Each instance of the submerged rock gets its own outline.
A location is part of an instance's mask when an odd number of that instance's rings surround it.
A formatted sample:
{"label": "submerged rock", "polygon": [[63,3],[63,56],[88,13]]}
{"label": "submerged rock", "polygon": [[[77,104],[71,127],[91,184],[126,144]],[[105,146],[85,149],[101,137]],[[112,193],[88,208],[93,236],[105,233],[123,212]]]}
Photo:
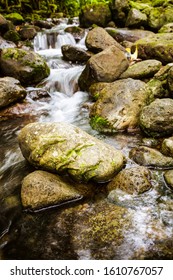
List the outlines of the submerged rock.
{"label": "submerged rock", "polygon": [[61,205],[67,203],[71,201],[75,201],[80,200],[83,196],[70,184],[57,175],[49,173],[50,172],[42,171],[38,170],[31,173],[24,178],[22,185],[21,192],[21,196],[22,204],[24,208],[36,210],[47,207],[55,205]]}
{"label": "submerged rock", "polygon": [[151,188],[151,184],[150,179],[151,179],[150,172],[147,168],[139,166],[137,167],[135,167],[127,168],[119,172],[108,185],[107,187],[109,192],[115,189],[119,189],[129,194],[140,194],[150,189]]}
{"label": "submerged rock", "polygon": [[96,27],[89,31],[86,37],[85,43],[88,50],[94,53],[97,53],[104,50],[109,47],[113,45],[120,49],[120,50],[125,51],[125,49],[114,39],[108,33],[104,28],[98,27]]}
{"label": "submerged rock", "polygon": [[6,107],[7,106],[12,103],[25,98],[26,96],[26,90],[21,86],[19,81],[11,77],[3,77],[5,78],[0,78],[0,108]]}
{"label": "submerged rock", "polygon": [[9,49],[4,49],[1,51],[0,64],[2,74],[8,76],[14,77],[20,81],[22,85],[33,85],[38,83],[49,75],[50,71],[50,70],[44,59],[39,55],[31,51],[21,49],[13,48],[7,48]]}
{"label": "submerged rock", "polygon": [[127,59],[124,53],[115,46],[110,46],[103,51],[97,54],[92,56],[87,62],[86,66],[79,78],[79,85],[82,91],[83,90],[88,90],[90,86],[94,83],[101,82],[112,82],[114,81],[128,68],[129,64]]}
{"label": "submerged rock", "polygon": [[75,126],[65,123],[60,122],[58,123],[32,123],[24,127],[19,134],[19,144],[24,157],[33,165],[38,168],[38,167],[55,172],[59,174],[68,174],[78,181],[87,181],[91,179],[95,181],[106,181],[111,179],[115,174],[121,170],[124,164],[124,157],[121,152],[93,137]]}
{"label": "submerged rock", "polygon": [[90,117],[91,118],[90,123],[93,128],[99,131],[104,132],[114,132],[128,130],[132,130],[138,126],[139,116],[141,110],[147,103],[148,95],[145,89],[145,83],[141,81],[130,79],[125,79],[116,81],[112,83],[100,83],[93,85],[92,94],[99,98],[91,108]]}
{"label": "submerged rock", "polygon": [[169,98],[164,98],[162,99],[157,99],[147,106],[143,108],[142,112],[141,112],[139,120],[141,128],[144,132],[150,136],[157,137],[161,137],[167,135],[171,135],[173,132],[173,100]]}
{"label": "submerged rock", "polygon": [[155,149],[144,146],[140,146],[135,148],[134,149],[133,147],[129,153],[129,157],[134,160],[134,161],[140,165],[146,166],[154,168],[160,168],[165,169],[172,168],[173,166],[173,158],[171,157],[164,156],[162,153]]}

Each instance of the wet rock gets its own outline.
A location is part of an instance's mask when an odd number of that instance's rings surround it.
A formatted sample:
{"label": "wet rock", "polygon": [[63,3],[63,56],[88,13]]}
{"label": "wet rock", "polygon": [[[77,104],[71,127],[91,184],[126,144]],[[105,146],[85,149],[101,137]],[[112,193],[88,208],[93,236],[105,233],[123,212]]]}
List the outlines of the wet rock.
{"label": "wet rock", "polygon": [[153,36],[149,36],[145,38],[139,40],[135,42],[135,47],[138,46],[138,54],[140,58],[145,59],[156,59],[160,61],[164,64],[166,64],[173,61],[173,34],[171,33],[158,33],[160,34],[156,34]]}
{"label": "wet rock", "polygon": [[129,11],[125,25],[128,27],[135,28],[145,25],[146,25],[147,21],[147,17],[145,13],[143,13],[140,11],[134,8],[133,8]]}
{"label": "wet rock", "polygon": [[50,29],[55,25],[51,22],[50,22],[42,20],[35,20],[33,23],[34,25],[39,27],[42,28],[46,29]]}
{"label": "wet rock", "polygon": [[35,123],[25,126],[21,131],[19,135],[19,145],[24,156],[32,165],[61,174],[68,174],[78,181],[88,181],[92,179],[95,181],[106,181],[111,179],[116,172],[120,171],[124,164],[124,155],[119,151],[97,139],[89,135],[80,129],[70,124],[59,122],[61,123]]}
{"label": "wet rock", "polygon": [[3,49],[1,53],[0,62],[1,71],[3,75],[7,76],[11,76],[17,79],[21,82],[22,85],[33,85],[38,83],[49,75],[50,71],[50,70],[45,61],[41,56],[37,54],[32,51],[14,48],[9,48],[7,49]]}
{"label": "wet rock", "polygon": [[139,121],[141,128],[147,135],[155,137],[161,137],[167,135],[171,135],[173,132],[173,100],[169,98],[164,98],[162,99],[157,99],[154,101],[149,105],[143,108],[141,113],[140,116]]}
{"label": "wet rock", "polygon": [[129,64],[127,59],[124,53],[115,46],[110,46],[103,51],[97,54],[92,56],[87,62],[86,66],[79,78],[79,85],[82,90],[88,90],[88,89],[91,85],[91,84],[99,82],[112,82],[114,81],[128,68]]}
{"label": "wet rock", "polygon": [[164,178],[166,182],[166,183],[170,189],[171,188],[173,191],[173,170],[169,170],[164,173]]}
{"label": "wet rock", "polygon": [[20,35],[22,40],[30,40],[34,38],[35,37],[37,33],[36,29],[32,26],[25,26],[21,28],[19,32]]}
{"label": "wet rock", "polygon": [[23,207],[29,209],[37,209],[44,208],[50,206],[57,205],[61,205],[67,203],[71,201],[76,201],[82,199],[83,196],[70,184],[57,175],[49,173],[50,172],[42,171],[38,170],[31,173],[25,177],[22,184],[21,193],[21,198]]}
{"label": "wet rock", "polygon": [[149,78],[153,77],[156,72],[158,72],[162,65],[162,64],[160,61],[152,59],[148,60],[147,60],[139,62],[130,66],[129,67],[120,77],[121,78],[125,78],[142,79]]}
{"label": "wet rock", "polygon": [[78,26],[70,26],[66,28],[65,29],[64,31],[69,33],[73,35],[74,39],[77,41],[81,40],[85,35],[85,29],[81,28]]}
{"label": "wet rock", "polygon": [[93,94],[99,98],[92,107],[90,114],[90,123],[93,128],[102,132],[114,132],[127,130],[130,131],[138,127],[139,115],[142,109],[147,103],[148,95],[145,90],[145,83],[141,81],[130,79],[125,79],[116,81],[112,83],[103,83],[101,89],[101,83],[95,86],[95,90],[93,87]]}
{"label": "wet rock", "polygon": [[109,192],[115,189],[119,189],[129,194],[142,194],[142,193],[147,191],[151,188],[151,184],[150,179],[151,179],[150,172],[147,168],[138,166],[139,167],[135,167],[127,168],[125,169],[120,171],[107,186]]}
{"label": "wet rock", "polygon": [[6,19],[7,19],[13,22],[13,24],[18,25],[18,24],[22,24],[24,21],[24,19],[22,15],[16,12],[12,13],[6,15]]}
{"label": "wet rock", "polygon": [[105,29],[104,29],[100,27],[96,27],[89,31],[86,37],[85,44],[86,42],[86,48],[87,46],[88,50],[94,53],[97,53],[104,50],[109,47],[113,45],[120,49],[120,50],[125,51],[125,49],[108,34]]}
{"label": "wet rock", "polygon": [[2,35],[9,30],[9,24],[7,20],[3,17],[4,16],[0,14],[0,34]]}
{"label": "wet rock", "polygon": [[3,77],[5,78],[0,78],[0,108],[2,108],[7,106],[12,103],[25,98],[26,94],[26,90],[21,86],[19,81],[11,77]]}
{"label": "wet rock", "polygon": [[107,24],[111,19],[111,12],[108,5],[104,3],[99,3],[95,4],[89,4],[82,7],[80,11],[79,18],[80,26],[86,28],[87,28],[95,24],[99,26],[105,27]]}
{"label": "wet rock", "polygon": [[161,146],[163,154],[167,155],[168,156],[172,156],[173,158],[173,137],[169,137],[169,138],[164,139],[162,143],[162,146]]}
{"label": "wet rock", "polygon": [[91,56],[91,53],[88,52],[81,48],[75,46],[69,45],[63,45],[61,48],[61,49],[63,56],[64,59],[70,61],[74,62],[78,62],[80,63],[88,61]]}
{"label": "wet rock", "polygon": [[14,42],[10,42],[6,40],[4,40],[1,36],[0,39],[0,49],[11,48],[15,48],[16,46],[16,44]]}
{"label": "wet rock", "polygon": [[140,165],[146,166],[154,168],[160,168],[165,169],[173,167],[173,158],[164,156],[162,153],[155,149],[143,146],[138,146],[140,147],[132,148],[129,154],[129,157],[134,160],[134,161]]}
{"label": "wet rock", "polygon": [[153,32],[146,30],[136,29],[130,30],[126,28],[114,28],[106,27],[105,29],[108,33],[110,35],[118,42],[120,43],[124,41],[126,41],[133,42],[133,43],[142,38],[144,38],[148,36],[153,36],[154,34]]}

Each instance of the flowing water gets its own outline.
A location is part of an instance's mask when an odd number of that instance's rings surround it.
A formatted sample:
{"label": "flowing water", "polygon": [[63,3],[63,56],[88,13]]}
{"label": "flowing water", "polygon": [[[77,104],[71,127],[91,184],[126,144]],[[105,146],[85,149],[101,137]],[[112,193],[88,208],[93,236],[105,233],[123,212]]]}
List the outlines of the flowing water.
{"label": "flowing water", "polygon": [[[172,246],[173,228],[173,197],[169,189],[165,186],[162,171],[152,170],[152,190],[138,197],[127,196],[129,208],[126,204],[121,213],[120,207],[108,201],[104,183],[95,185],[96,192],[92,198],[81,203],[59,208],[51,209],[38,213],[26,213],[22,208],[20,200],[20,190],[22,178],[34,169],[24,160],[19,148],[17,138],[18,132],[23,126],[32,121],[49,122],[61,121],[71,123],[79,127],[109,144],[122,151],[127,156],[130,149],[140,144],[142,140],[141,134],[128,134],[122,133],[110,136],[102,135],[92,129],[89,124],[89,115],[88,108],[91,102],[88,93],[80,91],[77,84],[78,78],[85,66],[74,64],[62,60],[61,46],[65,44],[77,45],[85,49],[85,37],[76,43],[72,35],[64,32],[67,22],[63,21],[59,25],[43,33],[39,32],[34,41],[34,50],[44,57],[51,69],[50,76],[39,84],[37,88],[27,87],[28,94],[24,104],[18,107],[18,112],[12,109],[12,117],[5,118],[1,121],[0,142],[1,159],[0,166],[0,259],[135,259],[156,259],[173,258]],[[136,164],[128,159],[128,167]]]}

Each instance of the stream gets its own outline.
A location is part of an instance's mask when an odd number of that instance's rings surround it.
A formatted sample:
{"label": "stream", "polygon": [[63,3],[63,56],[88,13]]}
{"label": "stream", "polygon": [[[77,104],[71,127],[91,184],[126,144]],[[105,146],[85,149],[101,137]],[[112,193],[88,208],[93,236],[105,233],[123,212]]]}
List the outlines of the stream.
{"label": "stream", "polygon": [[[50,76],[43,81],[36,87],[28,87],[26,100],[12,109],[12,113],[7,115],[1,122],[0,139],[0,152],[1,156],[0,167],[0,259],[55,259],[59,260],[73,259],[77,260],[102,259],[173,259],[173,195],[164,182],[162,170],[152,170],[152,189],[137,197],[124,197],[128,204],[117,205],[108,199],[104,184],[95,184],[95,192],[93,196],[83,201],[34,213],[25,212],[22,208],[20,200],[20,192],[21,182],[25,176],[34,170],[24,159],[19,148],[17,137],[21,128],[27,124],[34,121],[47,122],[57,122],[61,121],[71,123],[79,127],[94,136],[122,151],[127,158],[130,149],[141,144],[144,137],[139,133],[119,133],[112,135],[103,135],[92,129],[89,123],[89,107],[92,102],[87,92],[80,91],[77,83],[78,79],[85,65],[73,64],[62,59],[61,46],[65,44],[76,45],[85,49],[85,37],[77,42],[70,33],[65,33],[64,29],[68,26],[67,20],[64,19],[60,24],[50,30],[38,33],[33,42],[35,51],[45,58],[51,70]],[[128,159],[127,166],[136,166],[132,160]]]}

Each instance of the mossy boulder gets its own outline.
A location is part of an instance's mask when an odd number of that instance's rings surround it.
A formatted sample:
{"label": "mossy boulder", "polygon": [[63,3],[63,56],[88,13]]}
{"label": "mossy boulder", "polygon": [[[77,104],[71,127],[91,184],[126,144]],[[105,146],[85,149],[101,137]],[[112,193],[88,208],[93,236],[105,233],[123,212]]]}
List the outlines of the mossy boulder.
{"label": "mossy boulder", "polygon": [[21,86],[19,81],[11,77],[3,77],[5,78],[0,78],[0,108],[2,108],[8,106],[8,105],[17,101],[25,98],[26,94],[26,90]]}
{"label": "mossy boulder", "polygon": [[96,4],[92,4],[86,5],[82,7],[79,16],[80,26],[86,28],[87,28],[95,24],[102,27],[105,27],[111,19],[111,12],[108,5],[104,3],[98,3]]}
{"label": "mossy boulder", "polygon": [[147,60],[139,62],[130,66],[129,67],[120,77],[121,78],[125,78],[142,79],[149,78],[153,77],[155,73],[159,71],[162,65],[162,64],[160,61],[152,59],[148,60]]}
{"label": "mossy boulder", "polygon": [[21,39],[20,35],[17,31],[13,30],[11,30],[7,31],[4,35],[3,38],[9,41],[11,41],[15,43],[19,42]]}
{"label": "mossy boulder", "polygon": [[150,183],[151,176],[150,172],[147,168],[139,166],[135,167],[133,167],[124,169],[119,172],[107,186],[107,188],[109,192],[115,189],[120,189],[124,191],[129,194],[140,194],[144,192],[149,190],[151,187],[151,181]]}
{"label": "mossy boulder", "polygon": [[160,33],[172,33],[173,31],[173,22],[166,24],[161,27],[158,31]]}
{"label": "mossy boulder", "polygon": [[22,49],[13,48],[9,48],[7,49],[3,49],[1,52],[0,63],[1,71],[4,76],[9,76],[13,77],[17,79],[21,82],[22,85],[33,85],[38,83],[49,75],[50,71],[50,70],[45,61],[41,56],[37,54],[32,51],[30,51]]}
{"label": "mossy boulder", "polygon": [[31,173],[25,177],[22,183],[21,194],[21,199],[23,207],[29,209],[36,210],[47,207],[57,205],[61,205],[67,203],[71,201],[76,201],[82,199],[83,196],[69,183],[62,178],[57,175],[44,171],[39,170]]}
{"label": "mossy boulder", "polygon": [[96,27],[89,31],[86,37],[85,43],[88,50],[94,53],[97,53],[104,50],[109,47],[113,45],[117,47],[121,50],[125,52],[125,49],[114,39],[106,32],[104,28],[98,27]]}
{"label": "mossy boulder", "polygon": [[148,26],[152,29],[156,31],[157,31],[164,25],[173,21],[173,6],[171,6],[165,7],[161,6],[159,7],[152,8],[149,10],[148,21]]}
{"label": "mossy boulder", "polygon": [[161,137],[167,135],[171,135],[173,132],[173,100],[169,98],[165,98],[161,99],[157,99],[142,109],[139,120],[140,126],[141,128],[147,135],[155,137]]}
{"label": "mossy boulder", "polygon": [[16,12],[8,14],[5,16],[6,19],[12,21],[14,25],[15,23],[15,25],[22,24],[24,21],[24,19],[22,15]]}
{"label": "mossy boulder", "polygon": [[156,59],[160,61],[164,64],[165,64],[169,63],[173,61],[173,34],[171,33],[159,33],[152,36],[149,36],[147,37],[136,41],[134,45],[134,49],[135,49],[137,44],[138,48],[138,54],[139,58],[146,59]]}
{"label": "mossy boulder", "polygon": [[99,82],[112,82],[119,78],[120,75],[128,68],[129,64],[129,63],[125,55],[120,49],[115,46],[110,46],[103,51],[97,54],[92,56],[87,62],[86,66],[81,74],[79,78],[79,85],[82,90],[88,90],[90,86],[94,83]]}
{"label": "mossy boulder", "polygon": [[173,158],[171,157],[164,156],[162,153],[157,150],[156,149],[144,146],[140,146],[135,148],[134,149],[133,147],[129,153],[129,157],[134,160],[137,164],[150,167],[153,168],[158,168],[165,169],[172,168],[173,166]]}
{"label": "mossy boulder", "polygon": [[24,156],[33,166],[61,174],[68,174],[78,181],[87,181],[91,180],[98,181],[106,181],[111,179],[115,174],[121,170],[124,164],[124,155],[119,151],[97,139],[89,135],[80,129],[70,124],[58,122],[60,123],[32,123],[24,127],[19,134],[19,145]]}
{"label": "mossy boulder", "polygon": [[110,133],[120,131],[130,131],[138,127],[139,115],[143,107],[147,105],[148,95],[145,90],[145,83],[141,81],[130,79],[125,79],[116,81],[112,83],[106,83],[95,85],[95,88],[92,89],[92,94],[99,98],[91,108],[90,117],[90,123],[93,128],[99,131],[104,132],[108,132]]}

